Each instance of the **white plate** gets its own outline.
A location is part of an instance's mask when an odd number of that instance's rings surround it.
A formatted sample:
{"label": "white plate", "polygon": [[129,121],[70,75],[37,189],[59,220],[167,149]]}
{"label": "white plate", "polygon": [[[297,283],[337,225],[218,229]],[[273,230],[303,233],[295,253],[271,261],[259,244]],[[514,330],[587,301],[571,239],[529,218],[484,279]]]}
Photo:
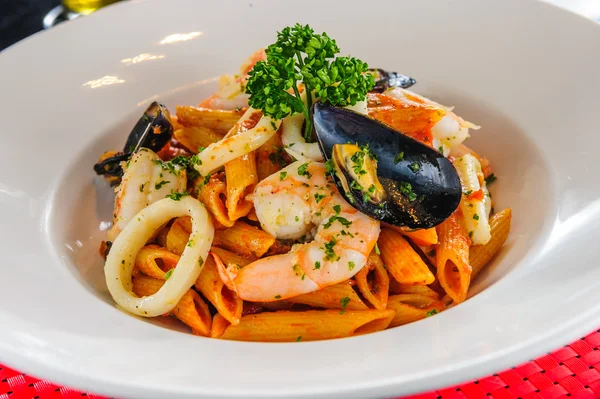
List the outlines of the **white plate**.
{"label": "white plate", "polygon": [[[380,0],[369,7],[358,1],[305,0],[300,3],[259,0],[171,1],[130,1],[40,34],[0,54],[0,252],[0,362],[56,382],[104,394],[126,397],[374,397],[401,395],[457,383],[517,364],[578,337],[600,325],[600,269],[597,258],[600,235],[600,187],[597,169],[600,74],[600,29],[595,23],[540,2],[517,0],[394,1]],[[116,310],[102,282],[102,262],[97,253],[101,222],[110,219],[110,191],[94,179],[92,165],[103,150],[120,147],[130,127],[151,100],[160,99],[168,105],[195,103],[216,88],[214,76],[235,71],[242,60],[256,49],[274,40],[276,30],[299,21],[330,33],[344,50],[376,66],[409,74],[419,81],[415,91],[456,107],[458,114],[483,126],[470,144],[491,159],[499,179],[493,190],[499,208],[514,207],[514,227],[504,251],[474,285],[475,296],[462,305],[424,321],[366,336],[313,343],[273,344],[229,342],[196,337],[136,319]]]}

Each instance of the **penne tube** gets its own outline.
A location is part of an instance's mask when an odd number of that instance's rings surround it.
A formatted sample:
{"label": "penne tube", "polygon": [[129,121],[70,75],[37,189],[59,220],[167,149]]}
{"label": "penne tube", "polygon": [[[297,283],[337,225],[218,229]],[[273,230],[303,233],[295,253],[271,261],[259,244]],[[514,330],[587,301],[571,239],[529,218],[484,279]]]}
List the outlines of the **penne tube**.
{"label": "penne tube", "polygon": [[234,221],[247,215],[253,207],[253,202],[249,201],[245,199],[247,195],[253,193],[255,187],[258,181],[256,162],[254,153],[249,153],[233,160],[224,165],[227,187],[226,205],[228,213],[228,219]]}
{"label": "penne tube", "polygon": [[225,286],[220,277],[213,257],[218,255],[213,253],[206,261],[202,272],[199,276],[195,284],[195,288],[202,293],[205,298],[212,303],[219,313],[228,321],[232,324],[238,324],[242,315],[243,305],[243,301],[239,298],[236,293],[230,290]]}
{"label": "penne tube", "polygon": [[434,299],[439,299],[439,294],[433,289],[426,285],[421,285],[401,284],[397,282],[392,278],[390,280],[390,288],[389,292],[393,295],[402,294],[416,294],[430,297]]}
{"label": "penne tube", "polygon": [[479,161],[473,155],[467,154],[463,156],[455,159],[453,163],[459,175],[464,195],[459,206],[463,217],[463,224],[469,236],[474,244],[481,245],[486,244],[490,239],[490,227],[488,218],[491,208],[491,202]]}
{"label": "penne tube", "polygon": [[445,310],[444,304],[440,301],[429,296],[413,294],[390,295],[388,302],[388,308],[393,309],[396,313],[389,327],[393,327],[405,324],[422,319]]}
{"label": "penne tube", "polygon": [[435,228],[423,229],[412,230],[407,228],[400,227],[386,224],[385,226],[390,228],[400,233],[404,236],[410,239],[415,245],[422,246],[434,245],[438,243],[438,239],[437,234]]}
{"label": "penne tube", "polygon": [[176,112],[179,123],[188,127],[202,127],[211,129],[218,134],[225,135],[236,123],[240,119],[244,112],[244,110],[217,110],[213,109],[189,106],[176,106]]}
{"label": "penne tube", "polygon": [[333,310],[314,310],[298,312],[288,311],[269,312],[243,316],[238,325],[226,325],[227,320],[215,320],[215,326],[211,333],[211,337],[229,340],[281,342],[310,341],[355,336],[383,330],[388,326],[396,314],[393,310],[388,309],[384,310],[349,310],[345,311]]}
{"label": "penne tube", "polygon": [[436,279],[425,263],[417,253],[400,233],[388,228],[382,229],[378,240],[378,244],[383,262],[386,266],[388,272],[397,282],[405,284],[430,284]]}
{"label": "penne tube", "polygon": [[[165,275],[168,270],[175,268],[179,262],[180,256],[173,253],[162,247],[155,245],[147,245],[138,252],[135,262],[135,267],[140,271],[146,275],[161,280],[165,280]],[[156,262],[160,261],[160,265]]]}
{"label": "penne tube", "polygon": [[223,135],[217,133],[210,128],[199,126],[194,127],[184,127],[175,131],[173,135],[179,142],[193,153],[197,153],[200,148],[204,148],[222,139]]}
{"label": "penne tube", "polygon": [[471,277],[471,267],[469,264],[469,252],[470,240],[462,226],[460,221],[462,217],[459,209],[437,227],[438,235],[440,242],[436,251],[437,269],[437,277],[440,284],[446,293],[452,298],[455,303],[460,303],[466,299]]}
{"label": "penne tube", "polygon": [[281,137],[280,133],[276,133],[264,144],[256,151],[256,165],[258,176],[258,180],[260,181],[277,172],[287,164],[284,155],[285,153],[282,146]]}
{"label": "penne tube", "polygon": [[275,134],[281,122],[262,115],[260,111],[249,108],[242,117],[223,139],[216,143],[211,144],[197,156],[199,162],[193,166],[201,175],[205,176],[213,172],[229,162],[244,155],[252,152],[259,148]]}
{"label": "penne tube", "polygon": [[390,280],[387,272],[379,255],[372,251],[366,264],[355,276],[356,285],[362,295],[371,305],[377,309],[385,309],[387,305],[389,290]]}
{"label": "penne tube", "polygon": [[491,239],[486,245],[472,245],[469,252],[469,261],[472,268],[472,272],[471,279],[474,279],[477,274],[485,267],[498,252],[504,244],[509,234],[511,224],[512,212],[510,208],[506,209],[493,215],[490,220],[491,232]]}
{"label": "penne tube", "polygon": [[244,267],[252,261],[237,254],[218,247],[211,247],[211,252],[217,255],[221,260],[226,267],[233,265],[237,267]]}
{"label": "penne tube", "polygon": [[[208,306],[194,290],[190,289],[180,300],[170,313],[187,325],[191,327],[194,334],[205,336],[210,336],[212,320]],[[153,295],[164,285],[164,281],[140,275],[133,279],[133,292],[139,297],[143,297]]]}
{"label": "penne tube", "polygon": [[369,309],[367,305],[364,303],[351,286],[349,281],[344,281],[344,282],[324,288],[320,290],[286,299],[289,302],[303,304],[318,308],[333,309],[362,310]]}
{"label": "penne tube", "polygon": [[216,230],[213,245],[219,247],[235,252],[243,256],[259,258],[265,254],[275,241],[274,237],[258,228],[241,221],[237,221],[233,227],[223,230]]}
{"label": "penne tube", "polygon": [[203,203],[215,221],[215,228],[224,228],[233,226],[235,220],[230,219],[226,204],[227,200],[227,185],[223,178],[222,174],[213,174],[205,185],[204,180],[201,178],[196,181],[196,187],[195,191],[199,200]]}
{"label": "penne tube", "polygon": [[187,228],[190,221],[189,217],[183,217],[175,219],[172,224],[166,236],[166,246],[167,250],[175,254],[180,256],[183,252],[188,242],[190,234],[190,230]]}

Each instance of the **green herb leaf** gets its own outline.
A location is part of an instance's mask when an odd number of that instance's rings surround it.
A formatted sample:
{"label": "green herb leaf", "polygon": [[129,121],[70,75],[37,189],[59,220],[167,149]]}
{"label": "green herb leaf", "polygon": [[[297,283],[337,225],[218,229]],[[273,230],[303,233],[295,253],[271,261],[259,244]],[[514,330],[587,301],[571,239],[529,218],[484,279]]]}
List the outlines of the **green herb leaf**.
{"label": "green herb leaf", "polygon": [[403,151],[401,152],[395,157],[394,162],[396,164],[397,164],[404,159],[404,153]]}
{"label": "green herb leaf", "polygon": [[432,309],[426,313],[426,317],[429,317],[434,315],[438,313],[437,309],[433,308],[435,309]]}
{"label": "green herb leaf", "polygon": [[312,175],[309,171],[308,173],[308,168],[309,164],[307,163],[305,163],[298,167],[297,171],[299,176],[306,176],[309,180],[312,176]]}
{"label": "green herb leaf", "polygon": [[180,201],[184,196],[188,196],[190,194],[186,192],[173,192],[173,191],[168,195],[167,194],[166,198],[169,198],[175,201]]}
{"label": "green herb leaf", "polygon": [[496,181],[497,179],[497,177],[492,173],[486,178],[485,179],[486,184],[488,185]]}
{"label": "green herb leaf", "polygon": [[171,269],[169,269],[165,274],[164,279],[167,280],[170,278],[173,273],[175,269],[173,268]]}
{"label": "green herb leaf", "polygon": [[282,171],[282,173],[281,171],[279,175],[280,181],[281,181],[285,179],[287,175],[287,172],[286,171]]}

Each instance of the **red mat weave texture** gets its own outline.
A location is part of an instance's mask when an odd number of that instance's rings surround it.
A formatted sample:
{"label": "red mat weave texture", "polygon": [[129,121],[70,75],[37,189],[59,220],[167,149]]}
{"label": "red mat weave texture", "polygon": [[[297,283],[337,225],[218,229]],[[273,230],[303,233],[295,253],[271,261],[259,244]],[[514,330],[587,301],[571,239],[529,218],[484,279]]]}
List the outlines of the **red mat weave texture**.
{"label": "red mat weave texture", "polygon": [[[600,329],[593,333],[551,353],[532,361],[497,374],[457,386],[412,396],[408,399],[549,399],[567,398],[574,399],[600,399]],[[41,381],[7,367],[0,366],[0,399],[73,399],[77,398],[104,399],[103,397],[89,393],[83,393],[69,388],[56,386],[47,381]]]}

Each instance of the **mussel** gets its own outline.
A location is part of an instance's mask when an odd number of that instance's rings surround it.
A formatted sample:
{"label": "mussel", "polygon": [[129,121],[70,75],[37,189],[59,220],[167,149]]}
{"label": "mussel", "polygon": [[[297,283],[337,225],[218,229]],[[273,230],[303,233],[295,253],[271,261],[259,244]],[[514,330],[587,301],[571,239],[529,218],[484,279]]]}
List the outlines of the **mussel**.
{"label": "mussel", "polygon": [[123,174],[121,162],[126,161],[131,155],[142,147],[151,149],[156,152],[169,142],[173,134],[173,127],[171,121],[169,112],[165,106],[157,102],[152,102],[145,111],[134,127],[129,135],[122,152],[111,151],[106,153],[101,157],[99,162],[94,165],[94,171],[99,175],[103,175],[114,185],[118,185]]}
{"label": "mussel", "polygon": [[462,193],[461,183],[457,172],[452,163],[439,152],[367,116],[345,109],[322,103],[315,103],[312,108],[313,126],[324,157],[328,162],[328,170],[340,192],[349,203],[362,212],[374,218],[395,226],[403,226],[414,229],[434,227],[451,215],[458,207]]}
{"label": "mussel", "polygon": [[377,92],[383,92],[389,88],[398,87],[406,89],[412,86],[417,83],[415,79],[405,75],[395,72],[389,72],[382,69],[372,69],[368,70],[374,75],[375,82],[375,86],[370,91]]}

